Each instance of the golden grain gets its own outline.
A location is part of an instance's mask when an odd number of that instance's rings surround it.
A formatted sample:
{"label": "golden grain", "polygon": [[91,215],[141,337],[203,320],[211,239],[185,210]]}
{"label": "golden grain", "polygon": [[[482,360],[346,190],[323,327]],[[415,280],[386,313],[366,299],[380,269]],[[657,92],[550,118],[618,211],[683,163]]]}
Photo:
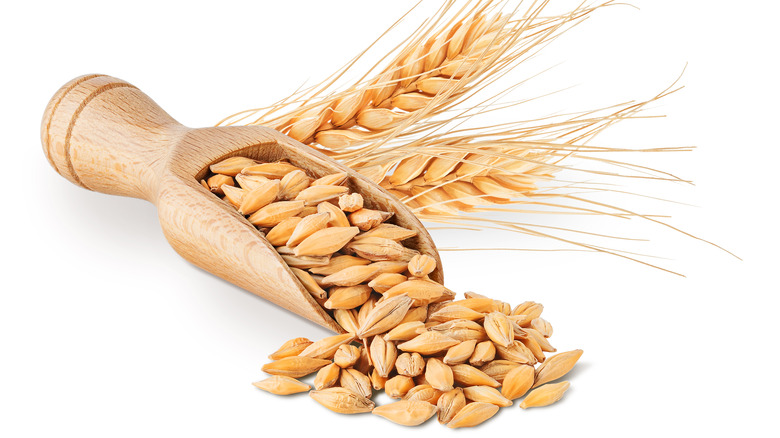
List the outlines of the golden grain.
{"label": "golden grain", "polygon": [[243,169],[258,163],[254,160],[243,157],[230,157],[210,166],[209,168],[212,173],[230,176],[236,176]]}
{"label": "golden grain", "polygon": [[302,351],[309,345],[313,342],[304,337],[298,337],[285,342],[282,346],[273,353],[267,357],[272,360],[276,360],[292,356],[296,356]]}
{"label": "golden grain", "polygon": [[447,349],[459,343],[458,341],[438,332],[429,331],[423,333],[408,341],[402,343],[397,346],[400,350],[408,352],[414,352],[426,355],[430,355]]}
{"label": "golden grain", "polygon": [[299,280],[306,290],[313,296],[320,299],[327,299],[327,292],[321,288],[308,272],[297,268],[291,267],[291,269],[295,275]]}
{"label": "golden grain", "polygon": [[575,365],[583,353],[583,350],[578,349],[557,354],[549,358],[537,369],[536,374],[535,382],[533,387],[537,387],[544,384],[555,380],[567,374]]}
{"label": "golden grain", "polygon": [[409,400],[401,400],[389,404],[377,407],[371,412],[375,414],[401,425],[408,426],[417,426],[423,423],[435,415],[438,409],[435,405],[423,401]]}
{"label": "golden grain", "polygon": [[337,173],[324,176],[311,182],[310,186],[331,185],[340,185],[345,182],[348,176],[346,172]]}
{"label": "golden grain", "polygon": [[338,381],[340,374],[341,369],[336,363],[332,363],[324,367],[319,370],[316,375],[313,383],[316,390],[320,390],[331,387]]}
{"label": "golden grain", "polygon": [[262,367],[263,371],[269,374],[278,375],[296,378],[302,377],[310,374],[331,363],[329,360],[306,357],[292,356],[294,357],[286,357],[267,364]]}
{"label": "golden grain", "polygon": [[425,277],[431,273],[436,267],[436,260],[432,257],[428,255],[422,254],[418,254],[411,258],[408,264],[408,270],[411,275],[417,277]]}
{"label": "golden grain", "polygon": [[302,218],[295,227],[293,231],[286,242],[286,246],[293,248],[297,246],[307,238],[316,232],[326,228],[330,216],[326,213],[318,213],[316,214],[312,214]]}
{"label": "golden grain", "polygon": [[369,351],[369,356],[374,367],[380,375],[385,378],[388,378],[390,373],[392,372],[397,358],[397,349],[392,341],[386,341],[380,336],[374,336],[370,344]]}
{"label": "golden grain", "polygon": [[346,248],[361,257],[373,261],[395,261],[408,262],[413,257],[419,253],[415,250],[403,246],[399,243],[393,240],[377,237],[366,237],[347,244]]}
{"label": "golden grain", "polygon": [[495,344],[504,347],[508,347],[514,340],[514,332],[509,319],[503,313],[497,312],[492,312],[485,315],[484,326],[487,335]]}
{"label": "golden grain", "polygon": [[428,317],[431,321],[444,322],[456,320],[464,320],[475,321],[483,319],[485,315],[463,306],[455,305],[452,305],[441,308]]}
{"label": "golden grain", "polygon": [[375,308],[370,313],[358,331],[358,337],[364,338],[386,332],[398,325],[402,320],[411,306],[412,300],[407,296],[402,295],[394,297],[377,304]]}
{"label": "golden grain", "polygon": [[369,282],[368,285],[370,287],[375,291],[379,293],[385,293],[393,287],[408,280],[406,276],[396,273],[381,273]]}
{"label": "golden grain", "polygon": [[[323,256],[332,254],[346,245],[358,232],[357,227],[330,227],[315,232],[302,241],[299,245],[295,247],[295,256]],[[292,202],[302,202],[300,201],[289,201]]]}
{"label": "golden grain", "polygon": [[412,377],[401,375],[396,375],[385,382],[384,390],[389,397],[394,398],[403,398],[415,385],[414,381]]}
{"label": "golden grain", "polygon": [[402,353],[396,358],[395,367],[399,375],[410,377],[418,376],[422,374],[425,367],[425,361],[419,353]]}
{"label": "golden grain", "polygon": [[487,363],[480,368],[480,370],[492,378],[499,382],[503,382],[507,374],[519,366],[528,366],[526,365],[522,365],[511,361],[498,359]]}
{"label": "golden grain", "polygon": [[355,340],[355,335],[350,333],[327,337],[312,343],[298,355],[301,357],[308,357],[320,359],[331,359],[334,355],[341,345],[347,344]]}
{"label": "golden grain", "polygon": [[469,362],[472,366],[479,367],[489,362],[494,360],[497,351],[495,345],[490,341],[484,341],[479,343],[475,346],[474,351],[472,355],[469,359]]}
{"label": "golden grain", "polygon": [[[348,267],[325,277],[323,281],[326,286],[354,286],[364,282],[376,275],[378,268],[373,265],[359,265]],[[367,286],[372,287],[369,283]]]}
{"label": "golden grain", "polygon": [[406,395],[404,396],[404,400],[415,400],[427,402],[435,405],[443,393],[443,392],[433,387],[429,384],[419,384],[408,391]]}
{"label": "golden grain", "polygon": [[286,244],[298,224],[303,218],[295,216],[284,219],[266,234],[266,239],[274,246],[281,246]]}
{"label": "golden grain", "polygon": [[364,201],[362,196],[358,193],[354,193],[350,194],[342,194],[338,199],[338,205],[341,210],[347,212],[354,212],[359,210],[363,208]]}
{"label": "golden grain", "polygon": [[356,363],[360,356],[360,350],[356,346],[345,344],[341,344],[338,348],[335,353],[333,359],[334,363],[341,368],[347,368],[351,367]]}
{"label": "golden grain", "polygon": [[345,388],[336,387],[332,387],[321,390],[316,390],[309,393],[313,399],[325,407],[337,413],[352,414],[370,412],[374,409],[375,405],[371,400]]}
{"label": "golden grain", "polygon": [[357,394],[370,399],[372,395],[372,385],[370,380],[367,375],[353,368],[347,368],[341,370],[339,381],[341,387],[348,389]]}
{"label": "golden grain", "polygon": [[400,324],[385,334],[383,338],[387,341],[406,341],[415,337],[422,332],[419,330],[425,331],[425,324],[419,321],[413,321],[401,324]]}
{"label": "golden grain", "polygon": [[545,385],[531,391],[525,399],[521,402],[519,406],[524,409],[532,407],[540,407],[547,406],[560,400],[563,396],[565,392],[569,389],[570,384],[567,380],[559,383]]}
{"label": "golden grain", "polygon": [[502,383],[501,393],[508,399],[513,400],[523,396],[533,385],[535,372],[533,366],[524,365],[520,365],[507,372]]}
{"label": "golden grain", "polygon": [[425,370],[425,380],[434,388],[444,392],[449,391],[453,389],[454,381],[453,374],[451,368],[440,360],[432,357],[428,359]]}
{"label": "golden grain", "polygon": [[224,195],[224,191],[222,189],[223,185],[231,186],[235,186],[235,183],[232,177],[225,175],[217,174],[208,178],[204,187],[208,189],[213,193],[220,195]]}
{"label": "golden grain", "polygon": [[224,194],[224,198],[229,203],[236,208],[240,207],[245,191],[243,189],[224,184],[220,188]]}
{"label": "golden grain", "polygon": [[327,202],[324,202],[317,205],[318,212],[324,213],[328,213],[330,217],[328,224],[329,227],[350,227],[349,221],[343,211],[336,206]]}
{"label": "golden grain", "polygon": [[323,202],[335,199],[349,191],[348,187],[329,185],[320,185],[318,186],[311,186],[301,191],[295,198],[295,200],[304,201],[307,206],[315,206]]}
{"label": "golden grain", "polygon": [[254,213],[248,218],[249,222],[258,227],[273,227],[277,225],[283,220],[289,217],[299,214],[304,209],[304,203],[301,201],[278,201],[265,206]]}
{"label": "golden grain", "polygon": [[448,365],[454,365],[464,363],[469,360],[473,353],[477,344],[477,340],[468,340],[460,343],[448,349],[447,353],[443,359],[443,362]]}
{"label": "golden grain", "polygon": [[301,169],[289,163],[283,162],[275,162],[273,163],[261,163],[248,166],[241,169],[241,174],[256,176],[262,176],[271,179],[281,179],[288,173]]}
{"label": "golden grain", "polygon": [[551,337],[553,333],[553,329],[551,324],[547,321],[541,317],[537,317],[530,322],[532,328],[539,332],[546,338]]}
{"label": "golden grain", "polygon": [[296,198],[300,192],[309,186],[312,180],[301,170],[296,170],[286,174],[281,180],[280,187],[279,198],[285,200],[291,200]]}
{"label": "golden grain", "polygon": [[383,223],[365,232],[359,234],[354,238],[357,239],[372,237],[376,237],[389,239],[398,242],[418,235],[416,231],[404,228],[393,224]]}
{"label": "golden grain", "polygon": [[471,386],[463,388],[464,395],[467,399],[476,402],[492,403],[500,407],[507,407],[512,405],[512,401],[505,397],[495,388],[487,386]]}
{"label": "golden grain", "polygon": [[466,400],[462,388],[455,388],[442,394],[437,403],[438,411],[438,420],[440,424],[445,424],[451,421],[454,417],[466,404]]}
{"label": "golden grain", "polygon": [[383,390],[388,379],[380,375],[376,368],[373,368],[369,376],[372,386],[374,390]]}
{"label": "golden grain", "polygon": [[346,331],[350,333],[356,334],[358,330],[359,326],[357,320],[357,311],[354,309],[334,309],[333,314],[334,318],[342,328]]}
{"label": "golden grain", "polygon": [[242,197],[241,203],[238,208],[239,213],[246,216],[254,213],[263,207],[267,206],[277,198],[279,191],[279,185],[278,181],[268,181],[268,182],[250,190],[246,191]]}
{"label": "golden grain", "polygon": [[459,364],[451,366],[455,382],[456,382],[464,386],[480,386],[482,385],[496,388],[500,386],[499,382],[480,370],[468,364]]}
{"label": "golden grain", "polygon": [[445,425],[450,428],[472,427],[480,424],[489,419],[497,413],[500,407],[491,403],[473,402],[466,405]]}
{"label": "golden grain", "polygon": [[370,264],[371,262],[365,259],[348,255],[342,255],[330,258],[330,263],[326,266],[314,268],[310,270],[313,274],[324,275],[330,275],[352,266],[357,266]]}
{"label": "golden grain", "polygon": [[253,383],[254,386],[268,392],[279,395],[288,395],[307,391],[311,388],[309,385],[290,377],[282,376],[273,376],[263,380]]}
{"label": "golden grain", "polygon": [[355,285],[357,286],[337,287],[331,288],[329,292],[329,299],[322,305],[327,309],[353,309],[365,303],[371,295],[372,289],[366,285]]}

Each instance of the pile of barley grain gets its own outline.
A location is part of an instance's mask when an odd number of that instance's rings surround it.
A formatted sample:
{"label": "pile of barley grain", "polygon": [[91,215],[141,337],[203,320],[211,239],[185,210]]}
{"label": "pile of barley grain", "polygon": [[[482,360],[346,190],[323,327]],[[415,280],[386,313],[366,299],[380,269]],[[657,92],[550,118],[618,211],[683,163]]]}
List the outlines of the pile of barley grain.
{"label": "pile of barley grain", "polygon": [[[545,352],[556,352],[548,340],[553,327],[541,317],[543,305],[527,301],[513,308],[507,303],[469,292],[464,299],[455,301],[455,293],[427,277],[436,267],[435,259],[400,244],[417,233],[386,222],[392,214],[363,207],[362,197],[342,186],[347,174],[330,175],[314,180],[305,171],[285,162],[263,163],[237,156],[211,166],[212,175],[201,182],[206,188],[223,197],[263,232],[305,287],[348,333],[312,342],[305,338],[293,338],[268,357],[274,361],[262,369],[273,376],[254,384],[259,388],[282,396],[310,390],[310,386],[296,379],[317,372],[311,397],[324,406],[338,413],[372,412],[402,425],[419,425],[438,413],[438,421],[452,428],[476,426],[494,415],[499,407],[508,406],[534,388],[519,405],[523,408],[545,406],[559,400],[570,385],[567,381],[547,385],[570,371],[583,352],[577,349],[545,358]],[[371,398],[374,390],[383,390],[392,398],[403,399],[377,408]]]}

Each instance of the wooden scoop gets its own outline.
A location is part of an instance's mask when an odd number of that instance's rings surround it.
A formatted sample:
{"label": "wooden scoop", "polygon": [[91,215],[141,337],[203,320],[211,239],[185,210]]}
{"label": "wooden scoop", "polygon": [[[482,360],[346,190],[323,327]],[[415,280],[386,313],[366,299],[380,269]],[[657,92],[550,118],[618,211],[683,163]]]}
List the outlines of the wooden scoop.
{"label": "wooden scoop", "polygon": [[178,123],[145,94],[127,82],[106,75],[86,75],[72,80],[57,91],[47,106],[43,117],[41,133],[44,152],[50,163],[58,173],[73,183],[89,190],[144,199],[156,205],[164,234],[171,245],[181,256],[197,266],[326,328],[339,332],[344,331],[304,288],[262,233],[235,210],[198,183],[207,173],[209,165],[232,156],[244,156],[261,161],[286,160],[318,177],[339,172],[348,172],[347,187],[363,195],[366,207],[395,213],[390,222],[418,232],[417,236],[404,242],[408,246],[436,258],[438,267],[431,275],[432,279],[442,282],[441,262],[431,237],[416,217],[400,202],[373,182],[321,153],[273,129],[257,126],[215,127],[192,129]]}

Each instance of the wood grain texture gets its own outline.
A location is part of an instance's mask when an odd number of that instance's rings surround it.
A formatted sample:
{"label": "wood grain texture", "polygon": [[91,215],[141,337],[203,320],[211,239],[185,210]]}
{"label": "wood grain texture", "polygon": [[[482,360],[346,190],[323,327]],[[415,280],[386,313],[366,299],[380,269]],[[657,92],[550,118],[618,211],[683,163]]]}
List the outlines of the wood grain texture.
{"label": "wood grain texture", "polygon": [[274,130],[260,126],[189,128],[178,123],[145,94],[127,82],[106,75],[86,75],[72,80],[55,93],[45,111],[41,128],[42,145],[47,159],[57,172],[76,185],[99,192],[144,199],[156,205],[164,234],[171,245],[181,256],[197,266],[322,326],[340,333],[341,328],[313,299],[261,233],[233,208],[202,187],[198,182],[206,173],[210,164],[231,156],[245,156],[263,161],[286,159],[317,177],[338,172],[350,174],[346,184],[351,190],[362,194],[367,207],[395,213],[390,222],[417,231],[419,236],[405,241],[406,245],[436,258],[438,268],[430,275],[433,280],[443,282],[441,262],[431,237],[413,213],[386,191],[357,173],[309,147]]}

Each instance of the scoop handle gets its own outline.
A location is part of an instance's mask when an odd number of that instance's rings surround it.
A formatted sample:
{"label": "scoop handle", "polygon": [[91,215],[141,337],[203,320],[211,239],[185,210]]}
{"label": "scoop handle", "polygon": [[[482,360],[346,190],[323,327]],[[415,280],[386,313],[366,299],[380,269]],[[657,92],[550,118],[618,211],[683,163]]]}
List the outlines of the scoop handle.
{"label": "scoop handle", "polygon": [[71,182],[84,188],[109,194],[141,198],[154,202],[159,182],[170,148],[188,129],[176,121],[156,104],[151,98],[129,83],[106,75],[86,75],[74,79],[63,86],[51,99],[44,113],[41,129],[42,146],[47,158],[56,171]]}

